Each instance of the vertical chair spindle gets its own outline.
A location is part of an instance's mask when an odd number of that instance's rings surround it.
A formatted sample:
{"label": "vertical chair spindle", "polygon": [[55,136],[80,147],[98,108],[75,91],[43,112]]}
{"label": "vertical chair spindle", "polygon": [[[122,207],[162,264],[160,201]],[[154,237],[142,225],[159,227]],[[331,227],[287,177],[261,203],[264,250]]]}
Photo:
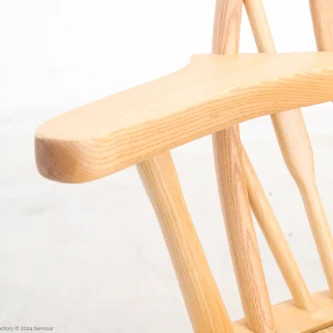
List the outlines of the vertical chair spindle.
{"label": "vertical chair spindle", "polygon": [[315,308],[309,291],[302,276],[292,253],[271,206],[245,150],[243,150],[243,160],[244,170],[251,207],[256,218],[279,267],[293,297],[296,305],[303,310],[312,310]]}
{"label": "vertical chair spindle", "polygon": [[[311,222],[314,236],[329,286],[332,299],[333,297],[333,241],[332,234],[325,215],[314,179],[314,174],[313,177],[313,181],[303,186],[310,188],[309,195],[303,195],[303,198],[308,216]],[[310,5],[317,46],[319,51],[333,51],[333,4],[332,0],[310,0]],[[312,169],[315,167],[311,164]]]}
{"label": "vertical chair spindle", "polygon": [[[333,295],[333,242],[326,218],[317,189],[314,171],[314,159],[311,145],[300,109],[296,109],[290,111],[274,114],[271,118],[284,160],[300,191],[318,250],[324,270],[331,294]],[[246,8],[259,52],[276,52],[273,40],[266,17],[261,0],[245,0],[245,4]],[[320,12],[324,12],[324,8],[321,8]],[[316,1],[317,5],[322,0]]]}
{"label": "vertical chair spindle", "polygon": [[[292,294],[297,305],[304,310],[311,310],[314,306],[310,294],[302,277],[298,267],[267,198],[253,167],[248,157],[245,152],[244,158],[250,197],[251,206],[265,236],[287,284]],[[301,156],[311,153],[311,145],[307,137],[306,130],[302,116],[301,111],[298,109],[272,115],[271,118],[283,152],[288,165],[290,169],[297,170],[301,167],[296,160]],[[259,52],[276,53],[276,50],[263,5],[261,0],[244,0],[245,6]],[[299,133],[303,133],[302,138],[304,141],[299,139]],[[298,150],[298,155],[293,152]]]}
{"label": "vertical chair spindle", "polygon": [[194,227],[183,196],[172,158],[170,153],[167,152],[140,163],[137,167],[140,176],[154,209],[160,225],[174,267],[193,328],[195,333],[205,333],[209,332],[214,333],[233,333],[233,328],[213,277],[204,253]]}
{"label": "vertical chair spindle", "polygon": [[[213,135],[213,147],[219,193],[235,271],[247,324],[255,333],[266,333],[274,331],[274,323],[271,305],[262,266],[255,233],[251,216],[248,198],[243,178],[241,146],[238,126],[234,126]],[[214,31],[212,51],[217,54],[228,54],[237,53],[239,41],[242,0],[217,0],[215,14]]]}
{"label": "vertical chair spindle", "polygon": [[333,2],[330,0],[310,0],[310,5],[313,23],[316,38],[317,46],[319,51],[333,51]]}

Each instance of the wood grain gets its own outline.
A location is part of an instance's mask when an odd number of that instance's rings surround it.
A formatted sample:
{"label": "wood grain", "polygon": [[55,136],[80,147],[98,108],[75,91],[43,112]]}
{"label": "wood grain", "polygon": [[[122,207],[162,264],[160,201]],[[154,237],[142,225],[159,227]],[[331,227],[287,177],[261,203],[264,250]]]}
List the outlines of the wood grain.
{"label": "wood grain", "polygon": [[271,307],[257,243],[255,232],[253,226],[248,198],[243,175],[239,136],[235,127],[232,127],[214,136],[213,140],[214,153],[218,185],[225,224],[235,271],[247,325],[252,331],[260,333],[274,332],[274,321],[272,316]]}
{"label": "wood grain", "polygon": [[[268,242],[272,250],[297,304],[304,309],[309,309],[313,308],[309,293],[302,278],[290,251],[284,236],[279,228],[278,223],[270,206],[263,190],[255,174],[249,175],[252,179],[251,183],[257,188],[254,190],[250,191],[253,197],[251,201],[253,209],[266,236],[272,235],[268,238]],[[284,159],[291,173],[298,184],[305,182],[308,175],[304,170],[304,163],[313,165],[312,147],[309,139],[300,109],[293,110],[274,114],[272,114],[271,118]],[[276,53],[276,50],[263,5],[262,0],[244,0],[245,6],[259,52]],[[272,232],[273,228],[278,233],[279,242],[277,243]],[[259,198],[259,193],[264,197]],[[259,207],[261,202],[264,207]],[[272,229],[268,229],[270,224]],[[301,191],[305,189],[302,186]],[[302,194],[306,196],[307,192]]]}
{"label": "wood grain", "polygon": [[333,333],[333,326],[330,327],[319,331],[317,332],[319,333]]}
{"label": "wood grain", "polygon": [[313,310],[315,306],[311,298],[311,296],[292,253],[275,215],[262,186],[248,157],[247,153],[243,149],[243,158],[244,170],[251,207],[270,248],[274,256],[296,304],[300,308],[306,310]]}
{"label": "wood grain", "polygon": [[37,167],[42,175],[53,180],[72,183],[84,182],[100,178],[170,149],[249,119],[297,107],[325,102],[333,99],[333,55],[329,53],[307,53],[305,54],[264,54],[224,56],[214,55],[194,56],[189,66],[168,76],[84,106],[64,114],[49,121],[37,130],[35,139]]}
{"label": "wood grain", "polygon": [[212,52],[214,54],[223,55],[234,54],[238,53],[240,34],[241,21],[242,9],[242,0],[217,0],[216,2],[213,31]]}
{"label": "wood grain", "polygon": [[[333,240],[331,231],[324,211],[316,184],[314,160],[311,144],[307,133],[302,115],[297,110],[294,111],[278,114],[272,116],[274,126],[284,158],[288,167],[300,190],[316,244],[321,260],[331,295],[333,298]],[[326,51],[333,50],[333,2],[330,0],[310,0],[310,5],[318,49],[322,51]]]}
{"label": "wood grain", "polygon": [[[316,310],[312,311],[305,311],[295,306],[294,301],[289,301],[278,304],[273,307],[273,311],[277,329],[276,333],[309,333],[316,332],[321,329],[324,329],[333,325],[333,301],[330,297],[328,292],[323,292],[321,293],[316,293],[311,295],[316,305]],[[252,333],[245,325],[244,321],[240,321],[234,324],[235,333]]]}
{"label": "wood grain", "polygon": [[141,178],[159,221],[180,286],[187,308],[193,328],[196,333],[218,333],[223,332],[230,333],[234,331],[206,259],[186,206],[177,175],[170,153],[164,153],[138,164],[137,168]]}
{"label": "wood grain", "polygon": [[310,5],[312,16],[313,23],[316,39],[318,50],[323,51],[333,51],[333,4],[332,0],[310,0]]}
{"label": "wood grain", "polygon": [[[254,229],[252,221],[248,197],[244,180],[241,145],[238,125],[213,134],[214,159],[221,204],[230,247],[233,264],[247,325],[252,330],[257,333],[266,333],[274,331],[274,323],[271,306]],[[217,2],[216,8],[212,49],[213,53],[226,54],[238,53],[238,51],[242,5],[242,0],[222,0]]]}

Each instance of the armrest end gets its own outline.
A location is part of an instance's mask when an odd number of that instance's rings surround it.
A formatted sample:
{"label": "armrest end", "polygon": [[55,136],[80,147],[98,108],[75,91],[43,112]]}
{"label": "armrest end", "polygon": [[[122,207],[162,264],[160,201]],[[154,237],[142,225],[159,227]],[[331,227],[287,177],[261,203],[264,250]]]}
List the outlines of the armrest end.
{"label": "armrest end", "polygon": [[226,56],[210,55],[194,56],[188,66],[172,74],[142,85],[75,109],[51,120],[37,129],[35,141],[37,168],[43,176],[57,181],[75,183],[88,181],[103,177],[165,151],[247,120],[269,114],[333,100],[333,53],[324,53],[269,54],[255,54]]}

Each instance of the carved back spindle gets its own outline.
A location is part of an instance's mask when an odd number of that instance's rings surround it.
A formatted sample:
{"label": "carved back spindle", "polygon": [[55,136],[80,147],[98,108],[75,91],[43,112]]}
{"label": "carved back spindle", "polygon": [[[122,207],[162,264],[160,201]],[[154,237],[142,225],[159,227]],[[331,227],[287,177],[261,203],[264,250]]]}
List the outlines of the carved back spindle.
{"label": "carved back spindle", "polygon": [[[289,246],[276,218],[272,208],[256,174],[248,156],[244,150],[244,166],[251,206],[251,207],[262,230],[269,246],[275,258],[293,297],[297,305],[304,310],[310,310],[314,308],[314,305],[307,287],[289,247]],[[276,51],[273,39],[263,5],[262,0],[244,0],[245,7],[257,46],[259,52],[275,53]],[[309,151],[309,141],[302,143],[293,142],[294,136],[293,127],[297,125],[301,131],[306,131],[304,124],[300,118],[303,118],[299,109],[277,114],[271,116],[273,122],[278,133],[282,133],[280,137],[281,144],[284,144],[294,149],[300,149],[303,151]],[[291,152],[286,148],[286,154]]]}
{"label": "carved back spindle", "polygon": [[[329,286],[331,297],[333,297],[333,240],[332,233],[328,224],[315,182],[314,174],[309,184],[306,184],[310,189],[309,193],[303,193],[303,199],[309,219],[311,223],[312,230],[314,237]],[[310,6],[317,45],[319,51],[333,51],[333,1],[329,0],[310,0]],[[312,173],[314,168],[312,163]]]}
{"label": "carved back spindle", "polygon": [[[300,191],[313,234],[321,260],[331,294],[333,297],[333,238],[326,217],[317,188],[314,169],[314,158],[311,144],[300,109],[297,109],[271,115],[271,118],[284,160]],[[276,52],[275,47],[267,24],[267,20],[260,19],[264,13],[260,4],[261,0],[246,0],[247,9],[259,52]],[[329,37],[323,38],[320,32],[329,26],[329,10],[332,9],[332,1],[328,0],[315,0],[311,2],[312,4],[312,11],[315,18],[319,15],[325,16],[319,19],[314,18],[317,33],[318,39],[320,44],[327,46]],[[262,11],[261,15],[257,14]]]}

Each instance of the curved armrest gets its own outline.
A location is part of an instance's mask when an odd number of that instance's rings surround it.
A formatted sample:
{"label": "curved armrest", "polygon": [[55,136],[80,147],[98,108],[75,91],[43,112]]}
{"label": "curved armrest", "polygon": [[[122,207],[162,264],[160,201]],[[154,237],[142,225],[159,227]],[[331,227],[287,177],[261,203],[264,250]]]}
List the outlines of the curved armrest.
{"label": "curved armrest", "polygon": [[152,156],[249,119],[286,110],[333,100],[333,53],[320,53],[315,53],[235,55],[231,56],[205,55],[193,56],[189,65],[172,74],[70,111],[47,122],[37,130],[35,139],[36,159],[39,171],[43,176],[57,181],[75,183],[88,181],[100,178],[137,163]]}

